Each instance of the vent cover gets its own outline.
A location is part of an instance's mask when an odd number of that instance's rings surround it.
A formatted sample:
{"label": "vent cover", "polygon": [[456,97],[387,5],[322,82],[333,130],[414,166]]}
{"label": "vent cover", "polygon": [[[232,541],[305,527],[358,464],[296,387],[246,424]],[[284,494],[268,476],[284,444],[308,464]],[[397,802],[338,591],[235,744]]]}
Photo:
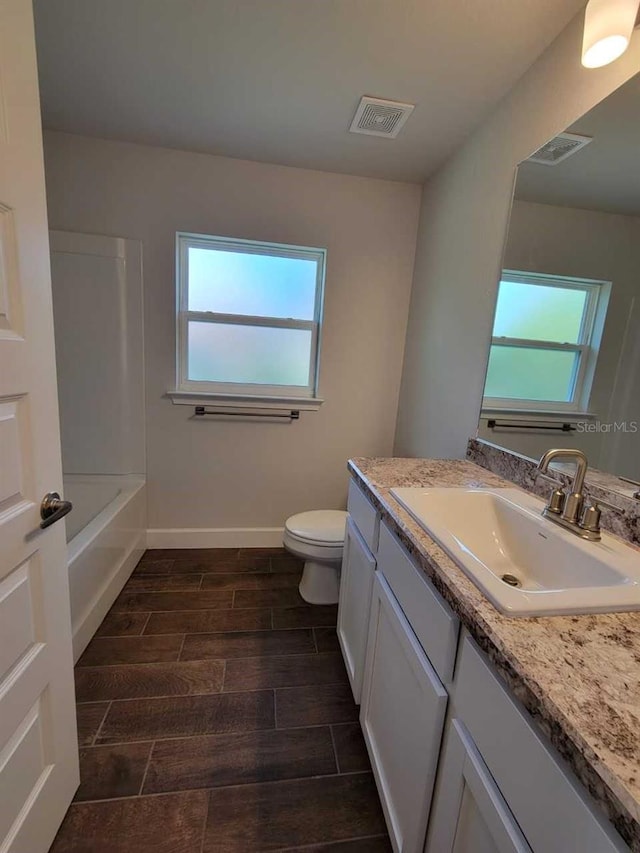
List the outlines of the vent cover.
{"label": "vent cover", "polygon": [[549,141],[528,158],[528,161],[549,166],[554,166],[561,162],[591,142],[593,138],[569,133],[561,133]]}
{"label": "vent cover", "polygon": [[363,96],[357,109],[349,130],[355,133],[391,138],[395,138],[413,110],[415,105]]}

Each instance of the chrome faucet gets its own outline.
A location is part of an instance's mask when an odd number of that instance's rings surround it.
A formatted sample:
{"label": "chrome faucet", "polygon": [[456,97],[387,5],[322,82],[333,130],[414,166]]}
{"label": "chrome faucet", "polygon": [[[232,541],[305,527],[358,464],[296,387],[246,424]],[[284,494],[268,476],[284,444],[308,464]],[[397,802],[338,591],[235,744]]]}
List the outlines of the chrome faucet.
{"label": "chrome faucet", "polygon": [[559,485],[554,489],[543,512],[544,517],[583,538],[592,541],[597,541],[601,540],[600,525],[601,509],[595,504],[585,508],[583,492],[584,482],[588,467],[588,461],[586,455],[579,449],[551,449],[542,456],[538,464],[538,470],[541,475],[547,475],[549,464],[556,459],[565,459],[576,462],[576,470],[570,493],[566,493]]}

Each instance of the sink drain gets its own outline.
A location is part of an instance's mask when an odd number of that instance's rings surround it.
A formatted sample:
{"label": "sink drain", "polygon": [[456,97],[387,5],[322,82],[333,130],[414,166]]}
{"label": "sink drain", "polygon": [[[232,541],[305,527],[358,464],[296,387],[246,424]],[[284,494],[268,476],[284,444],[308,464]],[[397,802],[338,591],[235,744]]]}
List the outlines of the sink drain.
{"label": "sink drain", "polygon": [[520,587],[521,583],[519,579],[515,576],[511,574],[504,574],[501,579],[507,584],[513,587]]}

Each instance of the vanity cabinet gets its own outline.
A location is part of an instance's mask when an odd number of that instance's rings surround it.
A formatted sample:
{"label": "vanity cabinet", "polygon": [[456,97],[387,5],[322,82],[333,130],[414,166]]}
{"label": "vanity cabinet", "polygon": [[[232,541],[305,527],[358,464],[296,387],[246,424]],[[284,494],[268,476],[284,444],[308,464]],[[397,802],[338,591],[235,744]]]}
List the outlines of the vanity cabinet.
{"label": "vanity cabinet", "polygon": [[352,479],[349,486],[348,505],[349,516],[346,526],[340,584],[337,631],[338,638],[355,702],[359,705],[363,678],[370,611],[371,595],[376,564],[375,554],[378,546],[379,514]]}
{"label": "vanity cabinet", "polygon": [[609,824],[596,811],[586,792],[550,745],[535,729],[529,717],[507,690],[475,643],[468,636],[462,641],[445,747],[440,767],[425,853],[484,853],[488,851],[522,851],[538,853],[618,853],[629,850]]}
{"label": "vanity cabinet", "polygon": [[398,536],[381,519],[360,489],[352,481],[337,630],[356,700],[361,699],[360,720],[394,851],[398,853],[621,853],[630,851],[553,746],[534,725],[532,718],[514,697],[465,628],[461,631],[458,617],[413,560]]}
{"label": "vanity cabinet", "polygon": [[404,853],[419,853],[423,848],[444,723],[447,701],[447,693],[410,626],[386,581],[378,572],[374,581],[360,719],[394,850]]}
{"label": "vanity cabinet", "polygon": [[533,853],[529,845],[468,732],[459,720],[453,718],[449,727],[446,747],[441,765],[439,795],[432,819],[426,853]]}
{"label": "vanity cabinet", "polygon": [[371,598],[376,562],[353,520],[349,518],[347,522],[341,575],[337,630],[338,638],[355,702],[360,703],[368,630]]}

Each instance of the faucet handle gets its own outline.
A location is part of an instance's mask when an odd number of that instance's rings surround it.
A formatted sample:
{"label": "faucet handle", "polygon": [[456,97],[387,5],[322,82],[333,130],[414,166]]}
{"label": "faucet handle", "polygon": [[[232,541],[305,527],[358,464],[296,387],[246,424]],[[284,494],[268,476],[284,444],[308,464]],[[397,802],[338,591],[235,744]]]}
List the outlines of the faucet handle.
{"label": "faucet handle", "polygon": [[548,500],[546,508],[549,512],[556,514],[561,514],[564,508],[566,497],[565,493],[562,489],[558,488],[553,490]]}
{"label": "faucet handle", "polygon": [[595,503],[585,508],[580,524],[583,529],[595,533],[600,533],[600,528],[601,510],[597,501]]}

